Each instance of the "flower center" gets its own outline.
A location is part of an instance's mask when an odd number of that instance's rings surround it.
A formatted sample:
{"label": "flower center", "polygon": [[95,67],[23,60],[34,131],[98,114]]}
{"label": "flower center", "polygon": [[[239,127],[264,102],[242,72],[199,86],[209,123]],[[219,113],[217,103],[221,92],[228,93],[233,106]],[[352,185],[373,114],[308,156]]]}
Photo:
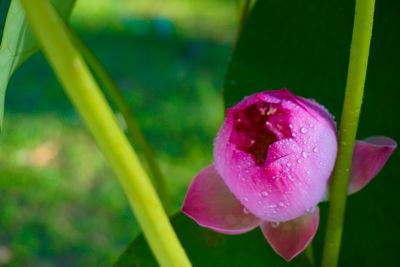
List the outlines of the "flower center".
{"label": "flower center", "polygon": [[258,101],[256,103],[234,113],[234,128],[230,138],[230,142],[234,143],[238,149],[247,152],[253,156],[257,165],[262,165],[265,161],[268,149],[271,144],[290,135],[290,132],[287,121],[286,111],[281,109],[280,105]]}

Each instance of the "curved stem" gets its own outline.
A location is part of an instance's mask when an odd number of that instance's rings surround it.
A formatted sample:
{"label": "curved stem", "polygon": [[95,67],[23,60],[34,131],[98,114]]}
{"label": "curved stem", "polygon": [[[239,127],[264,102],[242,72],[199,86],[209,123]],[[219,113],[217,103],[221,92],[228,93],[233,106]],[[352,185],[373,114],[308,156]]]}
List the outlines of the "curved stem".
{"label": "curved stem", "polygon": [[152,173],[153,183],[167,212],[170,213],[171,209],[171,202],[166,189],[165,180],[158,163],[153,149],[147,141],[136,120],[129,106],[117,85],[95,55],[77,34],[71,29],[69,29],[70,36],[76,47],[81,51],[83,56],[87,61],[96,76],[124,118],[131,140],[135,142],[142,153],[151,172]]}
{"label": "curved stem", "polygon": [[339,131],[339,145],[338,156],[332,178],[330,197],[330,205],[323,254],[322,267],[332,267],[337,266],[343,227],[345,209],[348,187],[349,174],[359,118],[363,95],[372,31],[375,0],[356,0],[355,15],[350,55],[350,59],[347,80],[344,103]]}
{"label": "curved stem", "polygon": [[147,240],[156,258],[161,266],[191,266],[189,261],[171,225],[159,199],[149,179],[127,139],[120,129],[110,108],[81,56],[72,45],[66,27],[48,0],[20,0],[36,36],[47,58],[71,100],[80,113],[106,158],[116,174]]}

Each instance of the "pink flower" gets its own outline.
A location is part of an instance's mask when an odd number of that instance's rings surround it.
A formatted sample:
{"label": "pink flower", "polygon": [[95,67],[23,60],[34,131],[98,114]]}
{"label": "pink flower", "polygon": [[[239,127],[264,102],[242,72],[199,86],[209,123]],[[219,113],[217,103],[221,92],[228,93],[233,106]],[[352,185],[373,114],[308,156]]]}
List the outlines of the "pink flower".
{"label": "pink flower", "polygon": [[[275,251],[288,261],[303,251],[315,235],[319,221],[319,210],[317,205],[326,198],[328,182],[335,163],[337,148],[336,126],[332,117],[325,108],[314,101],[292,95],[286,88],[281,90],[264,92],[249,96],[227,111],[227,117],[216,138],[214,149],[214,163],[201,171],[192,182],[186,196],[182,211],[200,225],[224,234],[240,234],[260,226],[265,237]],[[354,151],[349,193],[359,191],[380,171],[396,147],[396,141],[385,137],[373,137],[362,141],[357,141]]]}

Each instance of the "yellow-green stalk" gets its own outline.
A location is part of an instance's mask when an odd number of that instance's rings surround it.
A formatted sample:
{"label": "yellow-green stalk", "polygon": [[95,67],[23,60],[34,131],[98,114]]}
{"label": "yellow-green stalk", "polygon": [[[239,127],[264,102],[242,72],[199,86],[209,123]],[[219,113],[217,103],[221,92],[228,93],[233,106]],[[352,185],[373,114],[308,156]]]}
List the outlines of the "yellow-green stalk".
{"label": "yellow-green stalk", "polygon": [[119,127],[111,110],[80,54],[76,51],[71,42],[64,24],[48,0],[20,0],[36,36],[47,58],[71,100],[80,113],[99,146],[116,174],[147,240],[156,258],[161,266],[191,266],[189,261],[172,227],[157,195],[149,179],[127,139]]}
{"label": "yellow-green stalk", "polygon": [[338,262],[341,240],[343,229],[343,224],[348,188],[349,177],[359,118],[363,96],[370,46],[370,42],[372,34],[375,0],[356,0],[355,14],[348,72],[344,103],[339,131],[339,142],[338,155],[332,178],[330,194],[330,203],[326,233],[323,254],[322,267],[336,267]]}
{"label": "yellow-green stalk", "polygon": [[136,120],[128,104],[125,100],[118,86],[117,85],[97,58],[88,47],[71,28],[69,29],[70,37],[74,44],[80,51],[87,62],[93,71],[94,74],[109,96],[111,100],[116,106],[121,113],[126,123],[129,135],[142,153],[145,160],[152,175],[153,183],[167,213],[167,214],[171,214],[171,201],[166,188],[166,184],[155,154],[151,146],[147,141]]}

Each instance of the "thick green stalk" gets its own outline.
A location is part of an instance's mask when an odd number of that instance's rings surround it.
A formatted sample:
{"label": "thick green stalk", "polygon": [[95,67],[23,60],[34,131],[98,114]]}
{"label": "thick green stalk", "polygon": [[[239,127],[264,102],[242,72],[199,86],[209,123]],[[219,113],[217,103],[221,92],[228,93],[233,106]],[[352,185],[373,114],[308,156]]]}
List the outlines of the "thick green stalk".
{"label": "thick green stalk", "polygon": [[156,258],[161,266],[191,266],[189,261],[171,225],[159,199],[149,179],[127,139],[119,127],[111,110],[80,54],[74,48],[69,37],[68,31],[48,0],[20,0],[26,13],[27,17],[44,52],[71,100],[81,115],[117,176],[148,242]]}
{"label": "thick green stalk", "polygon": [[153,150],[147,141],[136,120],[132,113],[128,103],[125,100],[119,88],[104,67],[90,49],[76,33],[70,28],[70,36],[76,47],[79,49],[101,84],[102,84],[107,93],[118,109],[121,113],[125,121],[132,141],[135,142],[142,153],[151,172],[152,173],[153,183],[168,214],[171,210],[171,202],[166,189],[165,181]]}
{"label": "thick green stalk", "polygon": [[330,203],[323,255],[322,264],[323,267],[337,267],[342,234],[346,200],[347,196],[349,175],[358,124],[362,101],[371,39],[372,31],[375,0],[356,0],[355,15],[350,55],[350,59],[347,80],[344,103],[339,131],[339,144],[338,155],[332,179],[330,195]]}

